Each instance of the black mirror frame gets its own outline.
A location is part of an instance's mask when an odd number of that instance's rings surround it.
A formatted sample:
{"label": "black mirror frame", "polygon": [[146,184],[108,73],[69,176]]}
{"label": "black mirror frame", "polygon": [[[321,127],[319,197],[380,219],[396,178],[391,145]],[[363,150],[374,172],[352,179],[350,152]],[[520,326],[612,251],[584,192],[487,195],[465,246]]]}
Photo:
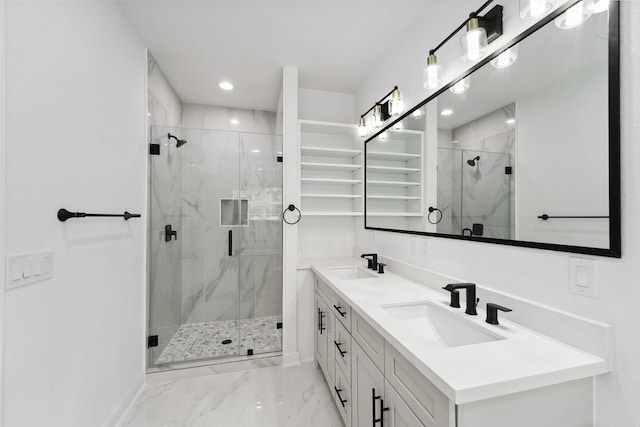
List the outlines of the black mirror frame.
{"label": "black mirror frame", "polygon": [[609,5],[608,18],[609,34],[608,59],[609,145],[609,248],[596,248],[590,247],[526,241],[511,240],[416,231],[372,227],[367,225],[366,151],[368,143],[400,121],[428,103],[453,86],[455,82],[471,74],[488,63],[505,50],[527,38],[541,28],[549,23],[579,1],[567,3],[550,14],[519,35],[445,86],[380,130],[365,141],[364,157],[365,169],[364,202],[364,225],[365,229],[444,238],[531,248],[616,258],[621,258],[621,200],[620,135],[620,30],[619,26],[620,14],[619,0],[612,0]]}

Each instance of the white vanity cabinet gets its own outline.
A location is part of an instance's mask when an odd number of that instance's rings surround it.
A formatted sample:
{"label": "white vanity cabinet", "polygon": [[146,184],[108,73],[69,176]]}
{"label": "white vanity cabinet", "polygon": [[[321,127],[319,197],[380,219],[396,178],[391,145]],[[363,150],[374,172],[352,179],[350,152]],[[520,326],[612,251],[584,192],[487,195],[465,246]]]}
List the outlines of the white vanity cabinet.
{"label": "white vanity cabinet", "polygon": [[325,299],[317,290],[314,296],[315,306],[315,323],[316,327],[315,348],[315,357],[318,364],[321,368],[325,376],[330,387],[334,386],[335,378],[335,367],[333,361],[333,350],[334,320],[333,315],[329,309]]}
{"label": "white vanity cabinet", "polygon": [[[317,363],[321,368],[334,397],[335,402],[346,426],[401,426],[451,427],[449,410],[450,402],[437,389],[389,345],[380,334],[355,312],[320,279],[316,279],[315,293],[316,327],[315,353]],[[390,369],[391,376],[386,378],[385,369]]]}
{"label": "white vanity cabinet", "polygon": [[[462,346],[451,349],[451,369],[429,364],[431,353],[420,359],[406,348],[412,342],[401,334],[391,334],[390,330],[398,330],[391,317],[379,317],[387,325],[373,321],[379,313],[368,306],[386,304],[381,286],[376,281],[374,295],[352,282],[341,287],[341,282],[325,283],[322,273],[317,273],[315,284],[317,330],[316,335],[316,358],[325,375],[338,409],[347,427],[559,427],[593,427],[594,387],[593,376],[602,372],[569,376],[582,363],[601,363],[600,359],[529,331],[516,325],[508,327],[510,336],[502,339],[514,341],[493,347],[490,354],[485,347],[478,346],[479,359],[474,362],[475,352],[465,352],[466,359],[459,358]],[[574,364],[572,368],[550,370],[549,364],[565,363],[568,359]],[[471,379],[465,388],[459,385],[466,380],[459,373],[461,368]],[[402,280],[394,279],[392,292],[402,289]],[[514,386],[514,381],[528,381],[526,387]],[[519,351],[514,355],[507,352],[510,344]],[[518,377],[521,369],[530,370],[527,376]],[[497,365],[494,358],[513,361]],[[439,353],[432,360],[446,362]],[[534,355],[520,353],[528,347]],[[374,286],[364,280],[361,286]],[[416,292],[414,287],[401,290]],[[550,382],[549,375],[559,380]],[[494,368],[489,373],[484,367]],[[438,387],[428,378],[433,378]]]}

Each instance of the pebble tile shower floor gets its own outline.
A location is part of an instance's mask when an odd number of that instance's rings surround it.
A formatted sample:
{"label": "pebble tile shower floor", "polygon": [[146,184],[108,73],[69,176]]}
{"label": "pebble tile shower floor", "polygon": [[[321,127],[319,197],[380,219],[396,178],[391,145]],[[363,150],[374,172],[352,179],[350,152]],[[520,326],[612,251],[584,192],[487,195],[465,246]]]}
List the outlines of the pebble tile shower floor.
{"label": "pebble tile shower floor", "polygon": [[[180,327],[167,346],[155,363],[160,364],[223,357],[221,356],[247,355],[247,351],[251,349],[257,354],[280,351],[282,346],[282,329],[277,329],[277,325],[281,320],[281,316],[269,316],[259,318],[187,324]],[[222,344],[222,342],[229,339],[233,341],[228,344]],[[238,340],[240,340],[240,347],[238,350]]]}

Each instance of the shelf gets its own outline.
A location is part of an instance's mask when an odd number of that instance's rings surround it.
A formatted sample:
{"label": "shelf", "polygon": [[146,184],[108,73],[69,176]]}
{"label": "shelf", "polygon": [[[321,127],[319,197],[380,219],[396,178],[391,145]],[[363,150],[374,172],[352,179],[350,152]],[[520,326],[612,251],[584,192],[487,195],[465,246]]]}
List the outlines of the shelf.
{"label": "shelf", "polygon": [[362,212],[304,212],[305,217],[306,216],[363,216]]}
{"label": "shelf", "polygon": [[396,153],[376,151],[367,151],[367,159],[384,160],[394,160],[396,161],[417,159],[421,157],[421,154],[405,153]]}
{"label": "shelf", "polygon": [[424,215],[421,213],[407,212],[367,212],[367,216],[397,216],[416,217],[420,217]]}
{"label": "shelf", "polygon": [[327,135],[347,136],[357,138],[357,124],[353,123],[340,123],[305,120],[299,120],[300,130],[303,133],[311,133]]}
{"label": "shelf", "polygon": [[414,186],[420,186],[420,182],[414,182],[392,181],[383,181],[373,180],[369,180],[368,179],[367,184],[376,185],[397,186],[411,187]]}
{"label": "shelf", "polygon": [[349,164],[327,163],[304,162],[300,162],[301,167],[308,169],[331,170],[345,170],[349,171],[356,170],[362,168],[362,166],[357,164]]}
{"label": "shelf", "polygon": [[362,195],[346,194],[301,194],[301,197],[312,198],[338,198],[355,199],[364,197]]}
{"label": "shelf", "polygon": [[301,146],[301,151],[302,155],[310,155],[330,157],[354,157],[363,153],[361,150],[350,149],[346,149],[328,148],[323,147]]}
{"label": "shelf", "polygon": [[419,168],[396,167],[382,166],[368,165],[367,170],[378,173],[414,173],[421,172]]}
{"label": "shelf", "polygon": [[362,183],[362,180],[348,179],[337,179],[315,178],[300,178],[301,183],[308,183],[331,184],[350,184],[354,185]]}
{"label": "shelf", "polygon": [[420,200],[420,196],[395,196],[375,195],[371,195],[366,197],[368,198],[366,199],[379,199],[398,200]]}

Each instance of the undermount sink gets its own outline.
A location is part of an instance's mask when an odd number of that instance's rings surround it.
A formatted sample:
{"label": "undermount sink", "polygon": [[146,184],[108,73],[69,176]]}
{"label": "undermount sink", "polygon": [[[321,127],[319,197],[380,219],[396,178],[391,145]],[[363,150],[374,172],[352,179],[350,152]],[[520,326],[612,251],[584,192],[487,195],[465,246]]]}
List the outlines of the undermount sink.
{"label": "undermount sink", "polygon": [[340,279],[346,280],[357,279],[366,279],[375,278],[379,277],[377,273],[370,272],[360,267],[350,266],[348,267],[336,267],[327,269],[335,276]]}
{"label": "undermount sink", "polygon": [[497,334],[494,334],[475,324],[461,317],[466,315],[453,313],[444,308],[430,302],[385,305],[381,306],[386,312],[398,320],[404,323],[419,334],[423,331],[426,335],[431,331],[437,340],[446,347],[453,347],[476,344],[500,340],[505,338]]}

